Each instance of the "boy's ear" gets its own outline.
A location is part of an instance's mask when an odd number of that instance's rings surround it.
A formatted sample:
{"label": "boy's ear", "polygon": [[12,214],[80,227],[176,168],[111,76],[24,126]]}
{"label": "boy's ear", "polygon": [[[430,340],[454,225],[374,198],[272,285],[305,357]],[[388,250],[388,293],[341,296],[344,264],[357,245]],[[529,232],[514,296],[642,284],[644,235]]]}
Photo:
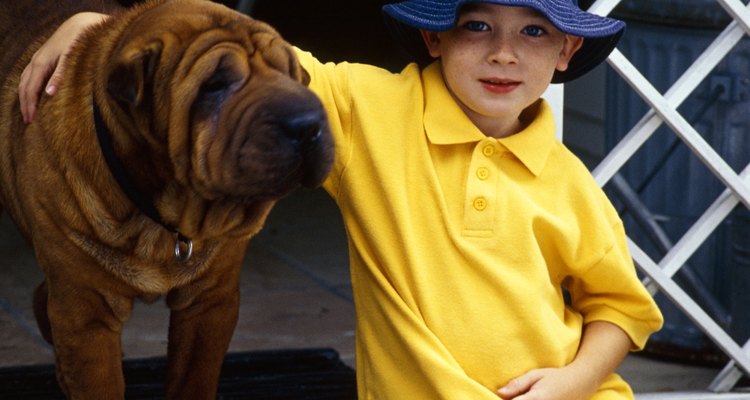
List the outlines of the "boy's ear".
{"label": "boy's ear", "polygon": [[575,53],[581,48],[584,39],[581,37],[566,34],[562,50],[560,52],[556,68],[559,71],[567,71],[569,63]]}
{"label": "boy's ear", "polygon": [[439,46],[440,42],[440,37],[438,32],[420,30],[420,32],[430,55],[434,58],[440,57],[440,50]]}

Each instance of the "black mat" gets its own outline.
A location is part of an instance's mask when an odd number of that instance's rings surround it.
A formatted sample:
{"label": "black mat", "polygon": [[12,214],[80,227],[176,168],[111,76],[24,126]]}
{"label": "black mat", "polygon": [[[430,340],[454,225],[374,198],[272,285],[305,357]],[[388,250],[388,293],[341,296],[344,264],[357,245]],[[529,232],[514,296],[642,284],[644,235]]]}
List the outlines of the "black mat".
{"label": "black mat", "polygon": [[[245,399],[264,400],[268,399],[345,400],[356,399],[355,371],[343,363],[334,349],[305,349],[301,350],[278,350],[228,354],[224,361],[217,399]],[[64,399],[55,381],[54,365],[0,368],[0,400]],[[126,382],[126,399],[163,399],[163,384],[166,362],[164,357],[123,361],[123,366]]]}

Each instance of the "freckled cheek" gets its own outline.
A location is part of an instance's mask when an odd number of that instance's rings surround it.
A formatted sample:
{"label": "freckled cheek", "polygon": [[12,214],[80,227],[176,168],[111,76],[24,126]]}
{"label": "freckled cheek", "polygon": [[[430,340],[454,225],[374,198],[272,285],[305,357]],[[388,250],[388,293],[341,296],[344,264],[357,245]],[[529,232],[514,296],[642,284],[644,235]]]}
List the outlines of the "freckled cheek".
{"label": "freckled cheek", "polygon": [[454,39],[444,45],[443,50],[443,56],[450,56],[455,60],[466,60],[475,59],[481,56],[480,53],[486,50],[487,44],[479,40],[461,39]]}
{"label": "freckled cheek", "polygon": [[442,66],[444,75],[451,80],[459,79],[461,76],[465,76],[469,70],[468,68],[476,63],[467,53],[461,52],[456,52],[448,56],[448,54],[442,58]]}
{"label": "freckled cheek", "polygon": [[560,53],[561,49],[551,48],[537,48],[536,51],[529,51],[525,52],[523,59],[526,60],[529,66],[540,73],[542,73],[547,70],[554,72],[560,59]]}

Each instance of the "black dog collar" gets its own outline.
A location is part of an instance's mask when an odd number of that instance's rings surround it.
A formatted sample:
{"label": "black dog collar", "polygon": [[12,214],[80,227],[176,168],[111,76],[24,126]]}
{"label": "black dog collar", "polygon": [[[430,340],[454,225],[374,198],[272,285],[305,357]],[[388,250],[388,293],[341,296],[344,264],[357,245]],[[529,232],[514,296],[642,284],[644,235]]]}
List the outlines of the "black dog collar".
{"label": "black dog collar", "polygon": [[177,228],[164,222],[154,205],[137,187],[121,161],[115,153],[110,132],[102,117],[99,109],[95,102],[93,102],[93,111],[95,123],[95,128],[99,144],[109,169],[125,194],[136,206],[141,212],[157,223],[176,235],[176,241],[174,250],[176,258],[180,262],[186,262],[192,257],[192,240],[181,234]]}

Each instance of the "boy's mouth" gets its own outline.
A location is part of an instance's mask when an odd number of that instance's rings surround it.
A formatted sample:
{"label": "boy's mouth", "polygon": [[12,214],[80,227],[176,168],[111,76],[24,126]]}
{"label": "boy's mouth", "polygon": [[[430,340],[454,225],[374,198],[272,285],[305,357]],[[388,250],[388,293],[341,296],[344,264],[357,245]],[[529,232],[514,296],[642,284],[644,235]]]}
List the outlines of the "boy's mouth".
{"label": "boy's mouth", "polygon": [[522,82],[512,80],[502,79],[486,78],[488,79],[481,79],[479,80],[482,85],[485,89],[494,93],[508,93],[516,89]]}

